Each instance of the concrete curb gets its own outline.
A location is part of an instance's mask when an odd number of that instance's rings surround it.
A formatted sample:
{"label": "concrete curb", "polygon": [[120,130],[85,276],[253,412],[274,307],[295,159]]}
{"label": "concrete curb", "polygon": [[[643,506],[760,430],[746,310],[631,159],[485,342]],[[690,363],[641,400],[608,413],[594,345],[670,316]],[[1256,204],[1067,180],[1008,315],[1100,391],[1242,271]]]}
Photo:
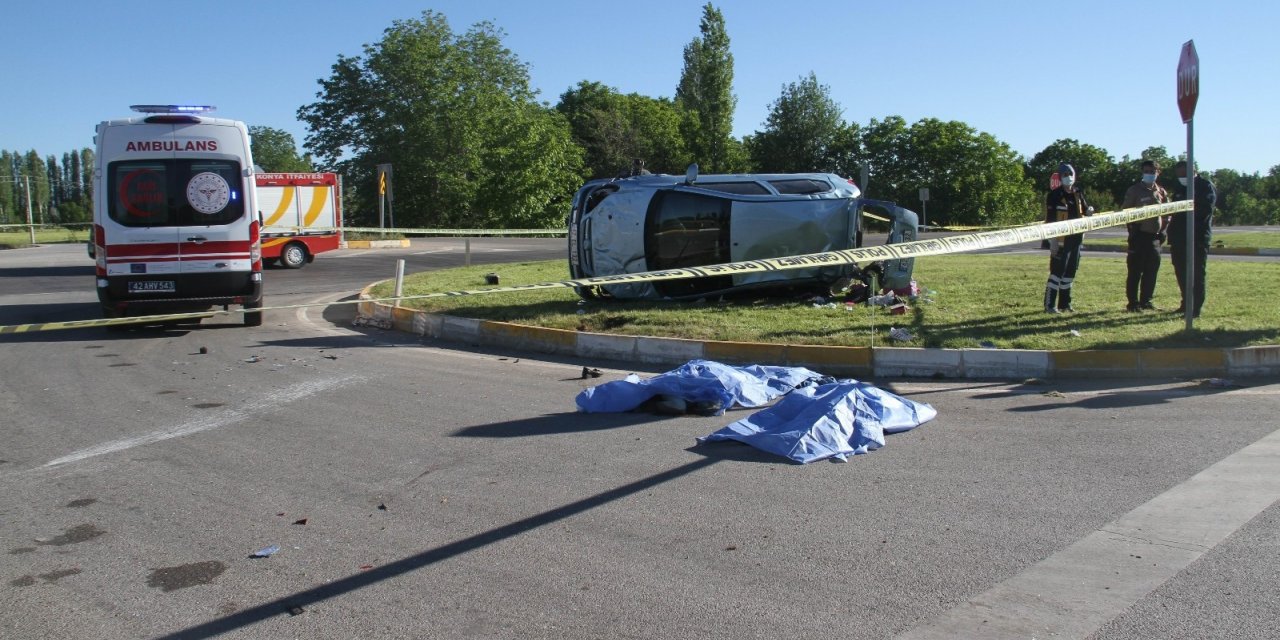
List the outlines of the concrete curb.
{"label": "concrete curb", "polygon": [[917,377],[987,379],[1064,378],[1159,378],[1216,377],[1237,378],[1280,375],[1280,346],[1204,349],[1043,351],[1004,349],[944,349],[766,344],[615,335],[553,329],[427,313],[370,301],[368,286],[361,292],[358,313],[385,327],[430,338],[473,345],[486,345],[573,357],[676,366],[693,359],[705,359],[732,364],[759,364],[806,367],[828,375],[859,378]]}
{"label": "concrete curb", "polygon": [[354,249],[395,248],[407,248],[411,246],[410,240],[406,238],[395,240],[351,240],[343,242],[343,248]]}

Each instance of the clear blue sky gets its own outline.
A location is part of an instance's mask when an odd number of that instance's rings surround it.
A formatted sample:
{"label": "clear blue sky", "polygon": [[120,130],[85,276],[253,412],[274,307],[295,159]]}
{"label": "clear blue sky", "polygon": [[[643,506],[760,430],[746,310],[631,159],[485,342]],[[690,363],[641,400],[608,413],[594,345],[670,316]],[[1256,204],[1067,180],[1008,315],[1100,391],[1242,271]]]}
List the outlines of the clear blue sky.
{"label": "clear blue sky", "polygon": [[[962,121],[1001,140],[1028,158],[1061,137],[1101,146],[1115,157],[1136,156],[1148,146],[1163,145],[1175,154],[1185,152],[1186,134],[1176,107],[1176,70],[1181,44],[1193,38],[1201,60],[1201,94],[1195,120],[1197,163],[1203,168],[1265,173],[1280,161],[1280,37],[1280,4],[1256,0],[1131,2],[1079,0],[1069,3],[991,2],[867,2],[724,0],[716,4],[725,16],[735,62],[736,136],[759,130],[783,86],[813,72],[844,110],[844,119],[862,124],[896,114],[911,122],[927,117]],[[568,0],[535,2],[374,0],[369,2],[238,0],[175,3],[68,0],[60,2],[7,2],[0,12],[4,91],[0,103],[0,149],[56,154],[90,145],[94,126],[103,119],[128,115],[129,104],[183,102],[217,105],[217,115],[289,131],[301,146],[307,130],[295,117],[298,107],[311,102],[338,55],[357,56],[395,20],[417,18],[427,7],[446,16],[455,33],[488,19],[507,32],[506,45],[527,64],[541,100],[554,104],[562,92],[584,79],[651,96],[672,96],[680,75],[683,47],[697,36],[703,1],[652,0],[632,3]]]}

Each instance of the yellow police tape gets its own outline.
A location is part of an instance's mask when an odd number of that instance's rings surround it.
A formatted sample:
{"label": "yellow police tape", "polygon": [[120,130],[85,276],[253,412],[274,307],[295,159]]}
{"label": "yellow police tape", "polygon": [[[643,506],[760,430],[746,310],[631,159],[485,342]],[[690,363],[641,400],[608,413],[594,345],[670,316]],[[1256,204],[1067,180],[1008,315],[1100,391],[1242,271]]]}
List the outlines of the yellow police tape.
{"label": "yellow police tape", "polygon": [[340,229],[334,228],[305,228],[304,231],[323,231],[330,232],[340,230],[347,233],[394,233],[412,235],[481,236],[511,236],[534,235],[566,235],[568,231],[566,228],[540,230],[536,229],[508,229],[504,230],[482,229],[437,229],[403,228],[355,227],[344,227]]}
{"label": "yellow police tape", "polygon": [[[585,278],[580,279],[459,291],[442,292],[371,300],[353,300],[268,307],[252,310],[256,312],[375,302],[387,302],[482,294],[612,285],[685,279],[711,276],[780,271],[792,269],[860,264],[884,260],[905,259],[966,252],[1032,242],[1065,235],[1078,234],[1146,219],[1191,210],[1192,205],[1188,200],[1125,210],[1058,222],[894,244],[723,264]],[[0,334],[21,333],[134,324],[147,324],[210,317],[216,315],[242,312],[227,310],[212,310],[203,312],[0,326]]]}

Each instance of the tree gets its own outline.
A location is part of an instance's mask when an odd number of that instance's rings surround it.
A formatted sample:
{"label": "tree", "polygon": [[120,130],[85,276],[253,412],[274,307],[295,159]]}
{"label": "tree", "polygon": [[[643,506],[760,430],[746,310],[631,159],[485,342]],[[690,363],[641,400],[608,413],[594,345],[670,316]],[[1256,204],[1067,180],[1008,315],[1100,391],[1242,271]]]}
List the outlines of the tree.
{"label": "tree", "polygon": [[0,223],[9,223],[16,220],[18,186],[14,155],[4,149],[0,154]]}
{"label": "tree", "polygon": [[908,205],[918,201],[919,188],[930,188],[928,220],[935,223],[977,225],[1007,224],[1033,220],[1040,215],[1031,181],[1024,177],[1020,158],[1008,145],[961,122],[923,119],[908,127],[902,118],[895,116],[880,122],[872,120],[863,139],[872,171],[871,185],[875,197]]}
{"label": "tree", "polygon": [[613,177],[629,170],[633,159],[643,159],[650,171],[657,173],[681,173],[689,160],[679,131],[680,113],[672,99],[651,98],[634,93],[622,95],[614,89],[597,82],[582,81],[574,88],[563,93],[555,109],[567,118],[575,142],[584,149],[585,157],[584,175],[589,178]]}
{"label": "tree", "polygon": [[748,147],[752,161],[757,170],[764,172],[835,172],[840,168],[842,151],[847,151],[846,127],[841,117],[841,108],[830,96],[829,87],[819,84],[815,74],[811,72],[807,77],[784,86],[781,95],[771,106],[764,131],[757,131]]}
{"label": "tree", "polygon": [[265,126],[250,126],[249,131],[254,162],[265,171],[275,173],[298,172],[313,172],[314,167],[309,156],[305,157],[299,156],[293,136],[285,131]]}
{"label": "tree", "polygon": [[[502,44],[503,33],[488,22],[477,23],[465,34],[455,35],[441,14],[425,10],[419,20],[394,21],[377,44],[365,45],[362,57],[339,56],[329,78],[320,80],[319,100],[300,109],[297,116],[310,127],[304,146],[316,154],[322,165],[342,171],[348,177],[348,190],[368,221],[375,209],[374,167],[382,163],[392,163],[396,222],[409,226],[470,226],[482,222],[501,226],[523,221],[524,226],[547,227],[563,224],[564,206],[580,182],[581,152],[570,140],[569,128],[560,115],[539,105],[529,83],[527,66]],[[544,155],[532,157],[530,149],[539,148]]]}
{"label": "tree", "polygon": [[736,98],[732,93],[733,73],[733,59],[722,13],[708,2],[704,7],[700,25],[701,37],[692,41],[685,47],[683,55],[684,64],[675,99],[684,113],[680,130],[692,155],[703,173],[733,171],[734,151],[731,134]]}
{"label": "tree", "polygon": [[1114,161],[1107,151],[1094,145],[1084,144],[1074,139],[1059,139],[1035,155],[1025,166],[1026,176],[1032,179],[1037,190],[1045,193],[1049,191],[1050,174],[1056,173],[1061,162],[1071,164],[1076,171],[1077,178],[1081,185],[1097,186],[1107,182],[1106,177],[1111,174]]}
{"label": "tree", "polygon": [[26,195],[30,199],[33,215],[33,220],[38,223],[43,223],[43,218],[51,197],[49,180],[45,174],[46,166],[38,153],[33,149],[27,153],[22,169],[22,174],[25,181],[24,187],[29,183],[30,192]]}

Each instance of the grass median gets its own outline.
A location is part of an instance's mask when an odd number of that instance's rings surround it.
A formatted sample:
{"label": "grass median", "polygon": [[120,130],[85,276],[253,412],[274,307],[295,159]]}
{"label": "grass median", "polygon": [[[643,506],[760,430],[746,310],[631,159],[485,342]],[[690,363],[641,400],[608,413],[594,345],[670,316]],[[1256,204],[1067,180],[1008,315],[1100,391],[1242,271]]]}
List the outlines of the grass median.
{"label": "grass median", "polygon": [[[1082,262],[1074,286],[1074,313],[1057,315],[1043,312],[1042,297],[1048,270],[1048,255],[982,255],[964,254],[917,259],[914,275],[923,295],[910,302],[906,315],[892,315],[883,307],[856,305],[849,311],[839,297],[817,304],[805,297],[764,297],[694,301],[582,301],[569,288],[404,301],[403,305],[436,313],[568,330],[709,340],[818,345],[1072,350],[1219,347],[1280,344],[1274,296],[1280,289],[1280,268],[1272,262],[1235,262],[1210,258],[1207,277],[1208,301],[1192,332],[1186,331],[1183,317],[1173,312],[1180,300],[1171,264],[1163,261],[1154,302],[1161,312],[1126,313],[1124,257],[1089,257]],[[421,273],[405,277],[404,296],[437,292],[483,289],[487,272],[499,273],[503,286],[567,280],[565,261],[476,266]],[[371,291],[378,298],[391,296],[393,284],[385,281]],[[890,339],[890,328],[904,328],[912,337],[907,342]]]}
{"label": "grass median", "polygon": [[[77,228],[57,227],[46,227],[37,229],[35,236],[36,244],[54,244],[63,243],[86,242],[91,235],[86,225]],[[19,248],[31,245],[29,232],[25,229],[15,230],[11,229],[0,231],[0,247],[9,248]]]}
{"label": "grass median", "polygon": [[[1216,248],[1245,250],[1252,249],[1280,249],[1280,231],[1274,232],[1215,232],[1212,241],[1212,246]],[[1106,248],[1124,250],[1127,246],[1127,240],[1121,237],[1109,238],[1102,238],[1086,237],[1085,244],[1085,250]]]}

